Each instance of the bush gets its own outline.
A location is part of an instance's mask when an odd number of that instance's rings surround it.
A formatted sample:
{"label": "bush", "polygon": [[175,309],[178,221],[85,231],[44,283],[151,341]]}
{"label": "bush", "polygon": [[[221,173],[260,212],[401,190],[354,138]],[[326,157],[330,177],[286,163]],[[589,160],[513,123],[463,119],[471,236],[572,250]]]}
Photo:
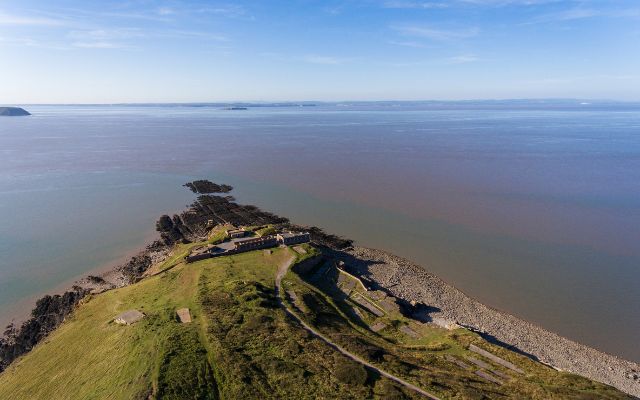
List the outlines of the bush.
{"label": "bush", "polygon": [[356,363],[352,361],[345,361],[338,364],[335,369],[335,376],[340,382],[351,385],[363,385],[366,383],[368,375],[365,367],[360,364]]}
{"label": "bush", "polygon": [[379,379],[376,383],[374,392],[377,398],[387,400],[402,400],[407,399],[403,392],[390,381],[387,379]]}
{"label": "bush", "polygon": [[208,400],[217,398],[217,389],[212,369],[207,358],[207,352],[194,329],[176,326],[173,333],[167,338],[164,347],[159,370],[157,399],[199,399]]}

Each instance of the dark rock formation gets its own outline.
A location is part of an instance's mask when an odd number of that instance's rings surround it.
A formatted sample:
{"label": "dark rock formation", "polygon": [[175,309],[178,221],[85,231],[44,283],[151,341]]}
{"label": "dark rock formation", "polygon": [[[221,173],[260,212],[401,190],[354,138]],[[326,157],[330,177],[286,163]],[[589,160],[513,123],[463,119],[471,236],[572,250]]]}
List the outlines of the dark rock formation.
{"label": "dark rock formation", "polygon": [[202,195],[185,211],[178,215],[171,217],[164,215],[157,221],[156,227],[161,236],[163,242],[167,245],[182,242],[192,242],[206,239],[211,224],[231,224],[235,226],[263,225],[272,224],[282,229],[299,230],[305,230],[310,232],[312,240],[318,244],[337,249],[342,249],[351,246],[352,241],[333,235],[327,234],[317,227],[304,227],[291,224],[288,219],[262,210],[252,205],[241,205],[236,203],[231,196]]}
{"label": "dark rock formation", "polygon": [[4,337],[0,338],[0,372],[4,370],[12,361],[31,350],[34,346],[62,323],[67,315],[69,315],[78,303],[88,292],[88,290],[75,286],[72,290],[66,292],[62,295],[47,295],[37,301],[35,307],[31,313],[31,318],[26,321],[18,328],[13,325],[9,325],[4,333]]}
{"label": "dark rock formation", "polygon": [[92,275],[88,275],[86,279],[90,282],[97,285],[101,285],[106,284],[106,283],[105,279],[99,276]]}
{"label": "dark rock formation", "polygon": [[192,192],[199,194],[224,193],[228,193],[233,189],[231,186],[224,184],[219,185],[208,180],[197,180],[192,182],[186,183],[184,186],[189,188]]}
{"label": "dark rock formation", "polygon": [[134,283],[140,280],[149,267],[151,267],[157,260],[156,256],[160,253],[168,252],[167,245],[164,243],[159,241],[155,241],[147,246],[144,251],[133,257],[125,264],[117,268],[124,277],[126,284]]}
{"label": "dark rock formation", "polygon": [[19,107],[0,107],[0,116],[26,116],[31,115],[29,112]]}

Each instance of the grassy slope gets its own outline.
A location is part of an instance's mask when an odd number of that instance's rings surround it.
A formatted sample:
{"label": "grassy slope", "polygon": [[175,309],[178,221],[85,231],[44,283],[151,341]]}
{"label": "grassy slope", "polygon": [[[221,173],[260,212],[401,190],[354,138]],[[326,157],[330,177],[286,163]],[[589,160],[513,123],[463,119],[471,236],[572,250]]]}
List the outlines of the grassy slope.
{"label": "grassy slope", "polygon": [[[479,399],[487,398],[548,399],[626,399],[631,398],[609,386],[573,374],[559,372],[521,355],[490,344],[476,334],[464,329],[451,331],[431,325],[418,324],[404,317],[398,312],[385,312],[384,317],[377,317],[351,299],[354,294],[367,297],[367,293],[356,284],[349,297],[339,290],[335,280],[325,276],[320,279],[314,279],[315,272],[322,266],[320,262],[316,269],[302,276],[291,272],[284,279],[283,286],[295,292],[301,303],[289,300],[291,306],[303,309],[301,315],[311,324],[345,348],[363,357],[373,361],[376,365],[444,398]],[[488,363],[493,370],[506,375],[509,379],[498,377],[505,385],[496,385],[474,374],[478,367],[464,369],[447,360],[446,356],[452,356],[470,365],[469,357]],[[515,373],[467,349],[471,343],[490,351],[524,370],[524,374]],[[367,328],[376,322],[383,322],[388,326],[376,334]],[[404,325],[419,333],[418,339],[400,330]],[[370,297],[371,303],[378,303]]]}
{"label": "grassy slope", "polygon": [[[26,356],[15,363],[0,377],[0,398],[80,398],[87,399],[144,397],[157,375],[157,366],[167,340],[179,327],[174,318],[176,308],[184,306],[191,307],[197,315],[197,304],[194,300],[196,285],[201,270],[195,268],[181,268],[181,269],[147,279],[135,285],[93,296],[75,312],[71,318]],[[126,327],[111,323],[112,319],[121,312],[133,308],[143,311],[148,316],[142,322]]]}
{"label": "grassy slope", "polygon": [[[291,324],[273,301],[273,281],[277,265],[287,257],[286,250],[277,250],[270,256],[261,251],[203,261],[186,265],[174,259],[165,265],[165,271],[131,286],[94,296],[83,303],[72,317],[31,352],[11,365],[0,377],[0,398],[33,399],[146,399],[150,394],[162,398],[225,398],[304,398],[331,397],[337,393],[343,398],[361,398],[371,391],[359,381],[352,382],[339,380],[330,373],[339,365],[348,365],[366,376],[358,367],[308,335],[300,328]],[[116,315],[128,309],[139,309],[148,316],[132,326],[121,326],[110,322]],[[193,324],[179,324],[175,318],[175,309],[189,306],[194,320]],[[207,318],[203,318],[203,303]],[[383,380],[394,391],[393,385]]]}
{"label": "grassy slope", "polygon": [[[23,399],[144,399],[150,396],[168,399],[193,398],[211,399],[326,398],[419,398],[385,378],[380,378],[336,352],[287,319],[274,298],[274,277],[277,266],[287,258],[289,250],[279,249],[271,254],[260,251],[184,264],[180,256],[190,246],[179,246],[171,259],[155,270],[157,274],[131,286],[94,296],[86,301],[73,316],[43,342],[0,375],[0,398]],[[352,317],[354,304],[348,299],[338,299],[294,274],[289,273],[284,286],[293,288],[305,304],[305,318],[345,347],[383,367],[447,398],[503,398],[507,396],[547,398],[626,398],[622,394],[608,387],[568,374],[562,374],[501,349],[491,350],[523,367],[528,374],[501,387],[489,383],[443,360],[445,352],[463,358],[467,344],[473,341],[489,347],[473,334],[463,331],[454,334],[438,329],[424,331],[425,336],[418,341],[402,335],[396,328],[408,322],[398,315],[385,316],[390,326],[378,335],[367,330],[365,324]],[[120,326],[110,322],[118,313],[129,309],[139,309],[148,316],[133,326]],[[194,322],[180,325],[175,318],[175,309],[189,306]],[[427,350],[426,345],[446,342],[446,350]]]}

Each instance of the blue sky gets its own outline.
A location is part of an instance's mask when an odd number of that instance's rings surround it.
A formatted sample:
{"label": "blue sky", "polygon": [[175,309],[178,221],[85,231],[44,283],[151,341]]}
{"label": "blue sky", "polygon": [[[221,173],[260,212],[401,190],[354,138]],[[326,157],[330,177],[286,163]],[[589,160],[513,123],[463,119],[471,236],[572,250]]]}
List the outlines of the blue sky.
{"label": "blue sky", "polygon": [[640,0],[471,0],[431,1],[427,0],[257,1],[94,1],[64,0],[50,1],[0,1],[0,103],[74,103],[325,100],[386,100],[528,98],[583,98],[640,100]]}

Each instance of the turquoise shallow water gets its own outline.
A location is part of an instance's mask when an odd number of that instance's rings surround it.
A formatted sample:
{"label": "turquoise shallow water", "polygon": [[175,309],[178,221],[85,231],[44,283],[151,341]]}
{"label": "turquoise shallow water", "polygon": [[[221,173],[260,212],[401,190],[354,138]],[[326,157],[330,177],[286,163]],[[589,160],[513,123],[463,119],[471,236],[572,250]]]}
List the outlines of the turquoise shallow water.
{"label": "turquoise shallow water", "polygon": [[640,329],[640,142],[640,107],[495,106],[365,105],[251,109],[247,111],[223,111],[215,107],[142,106],[30,106],[33,117],[0,119],[0,322],[29,307],[33,299],[95,269],[111,264],[149,239],[158,214],[181,210],[194,196],[180,185],[190,179],[206,177],[236,186],[235,197],[307,224],[314,224],[357,240],[362,245],[382,248],[414,260],[481,301],[598,348],[640,361],[637,334]]}

